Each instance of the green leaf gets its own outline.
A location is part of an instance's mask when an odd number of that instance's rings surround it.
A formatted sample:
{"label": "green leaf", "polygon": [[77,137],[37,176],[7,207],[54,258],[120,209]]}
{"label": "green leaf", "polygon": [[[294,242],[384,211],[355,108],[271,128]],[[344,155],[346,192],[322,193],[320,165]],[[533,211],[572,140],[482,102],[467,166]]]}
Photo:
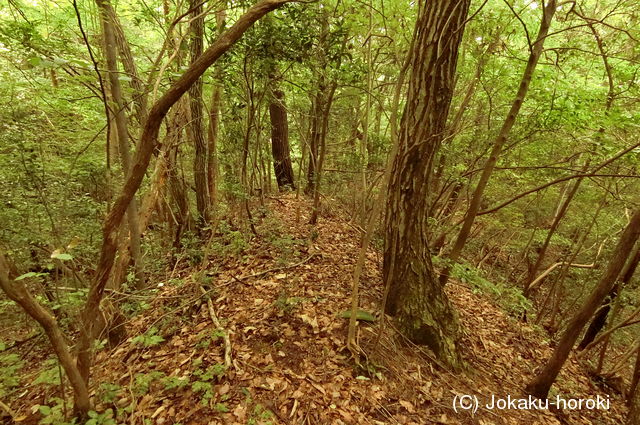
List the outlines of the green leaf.
{"label": "green leaf", "polygon": [[[377,320],[374,315],[366,311],[362,310],[357,310],[356,315],[356,319],[359,320],[369,322],[374,322]],[[339,317],[346,318],[350,318],[351,316],[351,310],[347,310],[340,313],[339,312]]]}
{"label": "green leaf", "polygon": [[66,261],[74,259],[72,258],[74,257],[67,253],[53,253],[51,256],[51,258],[57,259],[62,261]]}
{"label": "green leaf", "polygon": [[14,279],[15,281],[19,281],[24,279],[32,277],[36,277],[38,274],[35,272],[29,272],[19,276]]}

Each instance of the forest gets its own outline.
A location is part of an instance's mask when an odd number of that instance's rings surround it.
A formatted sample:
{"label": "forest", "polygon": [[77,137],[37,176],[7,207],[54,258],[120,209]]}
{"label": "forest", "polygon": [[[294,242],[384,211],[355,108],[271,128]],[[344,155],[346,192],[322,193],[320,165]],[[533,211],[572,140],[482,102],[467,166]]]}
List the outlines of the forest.
{"label": "forest", "polygon": [[640,425],[640,197],[640,13],[635,0],[187,0],[0,0],[0,424],[105,425],[306,424]]}

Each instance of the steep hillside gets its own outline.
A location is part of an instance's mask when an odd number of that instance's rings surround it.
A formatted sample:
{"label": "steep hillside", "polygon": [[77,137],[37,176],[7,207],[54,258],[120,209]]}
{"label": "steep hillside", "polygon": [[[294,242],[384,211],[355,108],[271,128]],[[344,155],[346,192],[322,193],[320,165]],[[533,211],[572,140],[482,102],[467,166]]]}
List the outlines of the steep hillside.
{"label": "steep hillside", "polygon": [[[620,424],[625,412],[621,398],[610,395],[590,381],[575,359],[571,360],[559,379],[556,393],[568,398],[610,397],[610,410],[549,411],[493,410],[482,407],[492,397],[522,397],[522,387],[552,351],[542,332],[507,314],[494,300],[466,285],[453,281],[447,289],[465,328],[464,343],[468,372],[456,375],[441,368],[430,359],[430,353],[403,340],[387,321],[381,333],[378,323],[359,322],[359,343],[367,354],[357,366],[345,346],[347,320],[339,316],[349,307],[351,278],[359,241],[359,230],[344,219],[338,211],[324,210],[317,229],[307,224],[310,205],[290,195],[268,200],[255,237],[247,241],[229,229],[213,238],[206,268],[186,268],[189,258],[182,258],[166,281],[154,282],[158,289],[144,310],[128,322],[129,340],[112,349],[104,348],[98,353],[93,381],[99,409],[121,409],[118,423],[199,425],[204,424],[536,424]],[[55,386],[33,385],[18,396],[14,406],[21,423],[37,423],[42,413],[28,411],[33,404],[50,404],[58,392]],[[382,291],[379,251],[370,249],[363,279],[361,308],[375,313]],[[473,414],[452,409],[455,396],[476,395],[482,406]],[[35,377],[31,353],[21,353]]]}

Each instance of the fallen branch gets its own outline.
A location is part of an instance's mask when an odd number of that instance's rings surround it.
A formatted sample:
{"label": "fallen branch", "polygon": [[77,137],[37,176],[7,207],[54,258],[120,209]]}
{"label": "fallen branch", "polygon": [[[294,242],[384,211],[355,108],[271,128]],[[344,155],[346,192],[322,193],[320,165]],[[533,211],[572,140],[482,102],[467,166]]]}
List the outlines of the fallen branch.
{"label": "fallen branch", "polygon": [[556,262],[541,274],[533,281],[531,283],[528,289],[530,291],[534,289],[541,284],[542,280],[552,272],[556,268],[562,265],[566,265],[570,267],[583,268],[596,268],[596,263],[588,264],[568,264],[564,262]]}
{"label": "fallen branch", "polygon": [[299,262],[285,266],[277,267],[269,269],[256,273],[242,276],[238,277],[236,276],[232,276],[236,281],[240,281],[245,280],[251,278],[258,277],[270,273],[289,269],[297,267],[304,264],[310,260],[317,255],[315,253],[310,255],[305,259]]}
{"label": "fallen branch", "polygon": [[228,371],[233,365],[231,356],[232,350],[231,344],[228,332],[223,328],[217,316],[212,302],[210,296],[208,296],[207,292],[200,284],[199,287],[203,297],[206,297],[206,301],[211,319],[217,330],[222,332],[225,349],[224,356],[225,362],[225,366]]}

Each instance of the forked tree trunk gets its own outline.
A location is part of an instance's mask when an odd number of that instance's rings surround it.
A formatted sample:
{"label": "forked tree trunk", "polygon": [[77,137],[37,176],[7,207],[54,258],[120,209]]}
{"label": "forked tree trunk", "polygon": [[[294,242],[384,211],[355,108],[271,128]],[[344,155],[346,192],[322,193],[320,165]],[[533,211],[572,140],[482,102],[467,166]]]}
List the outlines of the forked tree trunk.
{"label": "forked tree trunk", "polygon": [[319,54],[319,62],[316,68],[317,74],[316,76],[317,80],[315,91],[312,98],[312,110],[310,119],[309,142],[309,160],[307,172],[307,184],[305,188],[305,193],[309,195],[314,195],[317,184],[317,170],[319,163],[319,158],[323,118],[327,96],[328,89],[325,74],[328,61],[325,52],[329,30],[328,19],[325,12],[320,13],[321,25],[321,30],[318,38]]}
{"label": "forked tree trunk", "polygon": [[469,1],[450,2],[445,0],[435,0],[424,3],[418,17],[412,56],[412,67],[406,104],[400,127],[398,152],[395,158],[387,195],[385,229],[384,275],[390,286],[385,307],[386,313],[396,317],[401,332],[414,342],[429,346],[442,362],[455,369],[461,368],[463,363],[457,348],[460,335],[458,319],[442,287],[437,281],[431,260],[428,239],[428,200],[429,184],[433,169],[433,158],[445,135],[447,118],[452,98],[458,51],[469,6]]}
{"label": "forked tree trunk", "polygon": [[[203,85],[202,78],[198,78],[190,88],[189,93],[191,117],[190,128],[195,150],[194,155],[194,178],[196,197],[196,205],[198,214],[197,227],[200,233],[209,221],[209,209],[210,205],[209,188],[207,173],[207,143],[204,136],[203,125],[203,110],[202,95]],[[204,18],[203,11],[203,3],[199,0],[190,0],[189,4],[192,17],[190,28],[191,35],[190,42],[190,50],[191,64],[195,63],[203,52]]]}
{"label": "forked tree trunk", "polygon": [[272,89],[272,98],[269,105],[269,110],[271,125],[271,142],[274,170],[279,190],[295,190],[294,176],[290,157],[289,136],[287,114],[286,107],[284,101],[284,92],[277,88]]}
{"label": "forked tree trunk", "polygon": [[568,324],[551,357],[545,366],[526,387],[527,393],[539,398],[546,398],[551,387],[568,356],[584,326],[592,316],[613,287],[633,248],[640,234],[640,210],[636,210],[624,231],[614,251],[606,271],[599,282],[583,305]]}
{"label": "forked tree trunk", "polygon": [[10,299],[17,303],[32,318],[43,328],[62,367],[73,389],[75,409],[83,417],[91,408],[88,388],[79,371],[74,361],[64,336],[54,316],[41,305],[29,291],[23,282],[16,282],[9,277],[11,266],[1,251],[0,254],[0,287]]}
{"label": "forked tree trunk", "polygon": [[334,81],[328,89],[326,96],[323,93],[323,98],[322,103],[323,107],[320,122],[320,130],[317,136],[317,141],[319,148],[317,163],[315,169],[313,189],[313,200],[312,211],[309,223],[313,225],[317,224],[320,207],[320,187],[326,151],[326,139],[328,131],[329,117],[334,95],[337,87],[337,82]]}
{"label": "forked tree trunk", "polygon": [[324,109],[324,104],[323,100],[325,96],[326,86],[324,76],[320,74],[317,90],[312,101],[312,115],[310,121],[309,154],[309,160],[307,172],[307,183],[305,190],[305,194],[313,194],[316,186],[317,172],[318,164],[319,160],[320,142],[322,122],[322,116]]}
{"label": "forked tree trunk", "polygon": [[[463,223],[456,240],[448,256],[450,265],[455,263],[460,256],[469,236],[476,217],[480,209],[484,191],[488,183],[507,139],[515,122],[528,91],[533,74],[543,50],[543,46],[549,30],[552,19],[556,11],[557,0],[549,0],[543,11],[543,15],[537,37],[533,45],[515,98],[499,133],[493,144],[492,149],[485,164],[479,180],[473,194]],[[447,282],[451,266],[447,266],[441,273],[440,281],[443,285]]]}

